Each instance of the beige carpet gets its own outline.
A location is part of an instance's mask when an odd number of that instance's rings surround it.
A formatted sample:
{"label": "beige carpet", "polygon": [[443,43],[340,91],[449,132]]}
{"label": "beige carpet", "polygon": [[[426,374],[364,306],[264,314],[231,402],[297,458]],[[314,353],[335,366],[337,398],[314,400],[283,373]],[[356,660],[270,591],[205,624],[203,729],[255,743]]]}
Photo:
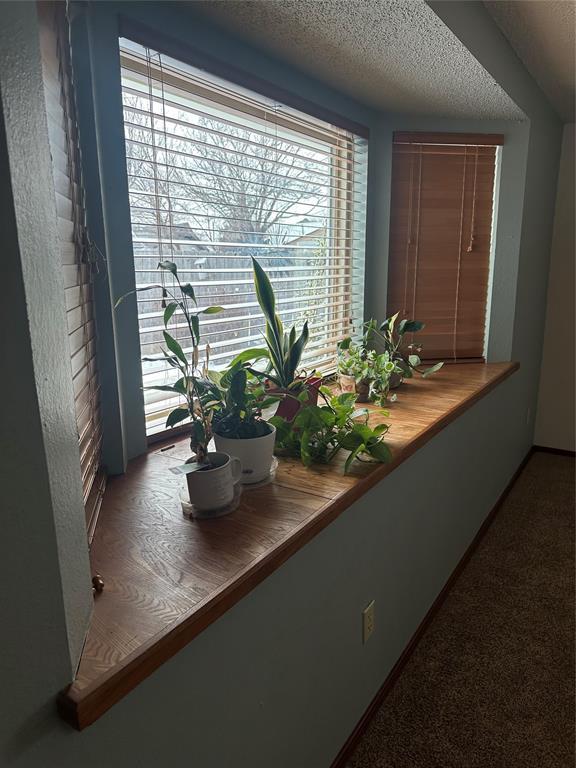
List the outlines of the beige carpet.
{"label": "beige carpet", "polygon": [[419,644],[400,677],[363,736],[348,766],[353,768],[574,768],[574,458],[539,452],[534,454],[504,503],[486,535]]}

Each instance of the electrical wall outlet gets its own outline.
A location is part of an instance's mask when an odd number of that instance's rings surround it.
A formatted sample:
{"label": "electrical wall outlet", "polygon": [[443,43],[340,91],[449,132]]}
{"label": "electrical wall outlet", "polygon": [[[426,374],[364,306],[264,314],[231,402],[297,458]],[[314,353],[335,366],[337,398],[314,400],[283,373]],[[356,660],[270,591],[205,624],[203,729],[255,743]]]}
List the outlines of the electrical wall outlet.
{"label": "electrical wall outlet", "polygon": [[366,643],[374,631],[375,625],[375,602],[373,599],[364,609],[362,612],[362,629],[363,643]]}

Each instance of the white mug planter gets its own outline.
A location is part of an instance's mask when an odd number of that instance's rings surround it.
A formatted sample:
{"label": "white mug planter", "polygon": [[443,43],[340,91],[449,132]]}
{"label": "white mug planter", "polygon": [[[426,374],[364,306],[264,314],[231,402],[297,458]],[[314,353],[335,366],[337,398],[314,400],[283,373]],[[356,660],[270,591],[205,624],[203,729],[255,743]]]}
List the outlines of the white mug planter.
{"label": "white mug planter", "polygon": [[234,497],[234,487],[241,477],[242,467],[239,459],[219,451],[207,453],[207,463],[210,468],[189,472],[186,477],[190,502],[198,516],[205,517],[216,516],[228,507],[231,507]]}
{"label": "white mug planter", "polygon": [[228,454],[240,460],[241,466],[241,483],[246,484],[251,484],[263,481],[270,475],[272,464],[276,433],[276,428],[269,424],[272,431],[268,434],[260,437],[235,439],[214,434],[214,439],[217,450]]}

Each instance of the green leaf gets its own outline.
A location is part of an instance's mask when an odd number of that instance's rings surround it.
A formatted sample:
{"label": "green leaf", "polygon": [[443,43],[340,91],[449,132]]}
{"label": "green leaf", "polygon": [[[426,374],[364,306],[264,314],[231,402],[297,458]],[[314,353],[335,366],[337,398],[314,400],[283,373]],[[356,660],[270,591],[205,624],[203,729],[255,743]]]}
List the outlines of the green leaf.
{"label": "green leaf", "polygon": [[215,314],[224,311],[224,307],[218,306],[211,306],[201,311],[201,314]]}
{"label": "green leaf", "polygon": [[443,362],[439,362],[422,372],[422,378],[426,378],[436,372],[442,368],[444,363]]}
{"label": "green leaf", "polygon": [[174,386],[168,385],[158,385],[156,386],[151,386],[143,387],[144,390],[164,391],[168,392],[172,392],[178,394],[182,394]]}
{"label": "green leaf", "polygon": [[182,293],[190,298],[196,303],[196,299],[195,294],[193,287],[190,283],[186,283],[180,287],[180,289]]}
{"label": "green leaf", "polygon": [[369,440],[374,439],[374,434],[372,429],[368,425],[364,424],[359,424],[355,426],[354,431],[362,437],[363,442],[367,444]]}
{"label": "green leaf", "polygon": [[167,331],[163,331],[164,340],[169,350],[186,366],[188,365],[188,361],[180,345]]}
{"label": "green leaf", "polygon": [[416,367],[420,365],[421,361],[420,357],[417,355],[411,354],[413,355],[409,355],[408,360],[410,366],[412,367]]}
{"label": "green leaf", "polygon": [[163,319],[164,321],[164,325],[167,326],[170,320],[178,306],[177,302],[170,302],[166,307],[164,311],[164,315]]}
{"label": "green leaf", "polygon": [[246,369],[241,368],[235,372],[230,381],[230,395],[233,400],[238,406],[243,407],[246,401],[245,394],[247,379]]}
{"label": "green leaf", "polygon": [[347,450],[354,451],[359,445],[363,444],[363,440],[362,435],[358,433],[354,428],[342,436],[341,443],[342,447]]}
{"label": "green leaf", "polygon": [[269,358],[269,350],[265,348],[254,348],[252,349],[247,349],[239,353],[230,364],[230,367],[264,358]]}
{"label": "green leaf", "polygon": [[301,357],[309,338],[308,322],[306,321],[304,324],[302,332],[298,339],[291,348],[289,354],[289,365],[290,375],[293,377],[300,363]]}
{"label": "green leaf", "polygon": [[190,316],[190,320],[194,337],[195,344],[198,345],[200,341],[200,333],[199,320],[197,315],[194,314]]}
{"label": "green leaf", "polygon": [[252,258],[254,276],[254,283],[256,290],[257,299],[267,321],[271,325],[275,325],[275,296],[270,282],[268,277],[263,269],[253,256]]}
{"label": "green leaf", "polygon": [[168,271],[177,277],[177,267],[175,263],[168,260],[164,260],[158,263],[157,268]]}
{"label": "green leaf", "polygon": [[128,292],[117,299],[114,305],[114,308],[117,308],[127,297],[139,292],[147,291],[153,289],[162,288],[162,286],[158,284],[154,284],[146,286],[137,288]]}
{"label": "green leaf", "polygon": [[185,377],[181,377],[173,386],[174,390],[186,397],[188,393],[187,388],[187,380]]}
{"label": "green leaf", "polygon": [[187,418],[189,414],[188,408],[178,407],[172,411],[168,416],[165,427],[171,427]]}
{"label": "green leaf", "polygon": [[258,407],[262,410],[264,410],[279,402],[282,399],[278,396],[268,396],[262,400],[258,403]]}
{"label": "green leaf", "polygon": [[310,433],[308,429],[304,429],[302,433],[301,441],[300,446],[300,454],[302,462],[306,467],[310,466],[312,462],[312,457],[310,453]]}
{"label": "green leaf", "polygon": [[415,333],[420,331],[425,328],[425,323],[419,321],[413,320],[406,320],[402,322],[404,322],[403,333]]}
{"label": "green leaf", "polygon": [[346,472],[348,472],[353,462],[359,454],[363,452],[367,447],[361,442],[349,455],[346,460],[344,470]]}
{"label": "green leaf", "polygon": [[387,463],[392,459],[392,455],[389,447],[383,442],[378,442],[371,445],[367,446],[367,451],[371,457],[382,463]]}

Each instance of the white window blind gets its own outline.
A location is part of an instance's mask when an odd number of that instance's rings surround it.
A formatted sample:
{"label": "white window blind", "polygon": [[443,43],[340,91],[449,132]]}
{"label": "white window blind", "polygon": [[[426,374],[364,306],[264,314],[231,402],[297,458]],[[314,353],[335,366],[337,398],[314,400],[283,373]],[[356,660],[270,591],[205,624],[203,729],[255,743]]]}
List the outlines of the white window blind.
{"label": "white window blind", "polygon": [[[158,282],[157,262],[162,259],[174,260],[183,279],[194,286],[200,308],[211,304],[225,307],[225,312],[200,320],[202,343],[211,345],[211,367],[224,367],[240,350],[261,345],[264,322],[253,287],[251,257],[255,257],[267,272],[276,291],[278,311],[285,326],[310,322],[310,340],[302,362],[306,370],[334,370],[337,342],[363,319],[365,209],[367,144],[363,138],[122,38],[121,51],[125,138],[136,282],[139,287]],[[162,360],[162,320],[161,291],[137,294],[141,354],[158,360],[142,363],[143,386],[171,383],[174,373]],[[150,436],[163,430],[166,416],[175,403],[165,394],[145,389],[146,429]],[[173,333],[187,349],[187,336],[184,321],[176,313]]]}
{"label": "white window blind", "polygon": [[89,540],[92,538],[105,484],[105,477],[101,465],[102,430],[100,408],[100,392],[96,356],[96,333],[93,294],[93,274],[94,268],[87,244],[84,198],[70,58],[68,21],[66,17],[65,4],[56,2],[41,2],[37,4],[44,87],[56,204],[59,240],[68,329],[69,349],[59,351],[70,355],[84,500]]}

